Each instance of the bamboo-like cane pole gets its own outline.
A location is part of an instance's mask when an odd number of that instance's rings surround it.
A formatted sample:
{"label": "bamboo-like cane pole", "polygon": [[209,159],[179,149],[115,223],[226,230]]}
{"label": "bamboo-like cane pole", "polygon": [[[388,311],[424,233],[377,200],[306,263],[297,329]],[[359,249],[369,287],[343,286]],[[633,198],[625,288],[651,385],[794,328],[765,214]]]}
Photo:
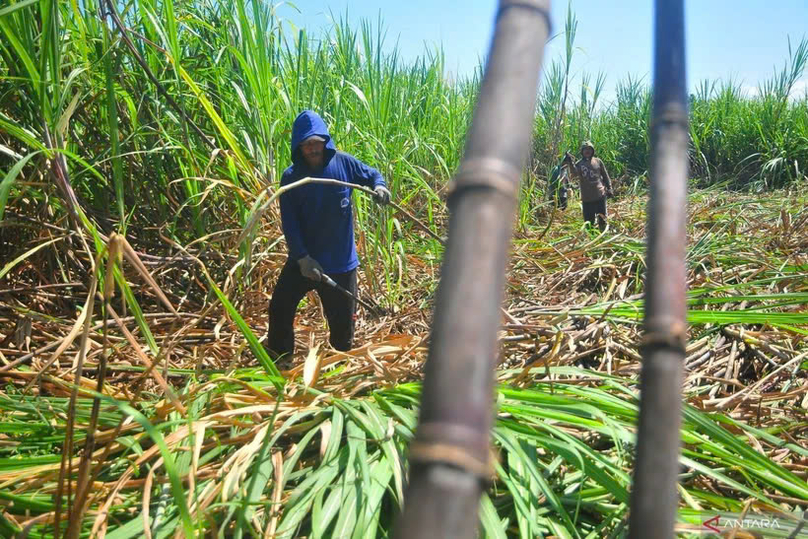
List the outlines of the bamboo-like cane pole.
{"label": "bamboo-like cane pole", "polygon": [[410,472],[403,513],[396,522],[395,536],[401,538],[471,538],[477,536],[480,495],[492,475],[489,440],[493,414],[493,385],[505,274],[521,175],[532,130],[539,76],[544,46],[550,29],[549,0],[500,0],[492,45],[463,160],[455,176],[449,200],[449,234],[436,301],[429,354],[427,359],[418,430],[409,450]]}
{"label": "bamboo-like cane pole", "polygon": [[683,0],[656,0],[655,10],[654,98],[651,131],[652,146],[650,160],[650,200],[648,210],[647,278],[645,308],[645,332],[642,345],[641,401],[636,461],[631,499],[630,538],[673,538],[678,496],[676,487],[680,441],[681,401],[681,386],[686,336],[686,269],[685,264],[688,155],[688,113],[685,60],[684,15]]}

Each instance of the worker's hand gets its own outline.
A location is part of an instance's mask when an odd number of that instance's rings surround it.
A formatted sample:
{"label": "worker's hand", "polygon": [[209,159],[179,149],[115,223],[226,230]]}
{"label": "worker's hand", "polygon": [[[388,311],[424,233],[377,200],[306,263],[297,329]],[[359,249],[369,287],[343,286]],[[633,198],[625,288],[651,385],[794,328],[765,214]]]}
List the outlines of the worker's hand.
{"label": "worker's hand", "polygon": [[606,192],[606,197],[609,198],[613,198],[614,194],[612,190],[610,189],[609,188]]}
{"label": "worker's hand", "polygon": [[320,264],[314,259],[308,255],[298,260],[299,267],[302,275],[307,278],[319,282],[322,278],[323,270]]}
{"label": "worker's hand", "polygon": [[382,186],[377,186],[374,190],[374,195],[373,197],[375,202],[382,205],[386,205],[389,204],[391,197],[391,193],[386,187]]}
{"label": "worker's hand", "polygon": [[568,151],[566,151],[565,154],[565,160],[571,164],[573,164],[575,159],[573,155]]}

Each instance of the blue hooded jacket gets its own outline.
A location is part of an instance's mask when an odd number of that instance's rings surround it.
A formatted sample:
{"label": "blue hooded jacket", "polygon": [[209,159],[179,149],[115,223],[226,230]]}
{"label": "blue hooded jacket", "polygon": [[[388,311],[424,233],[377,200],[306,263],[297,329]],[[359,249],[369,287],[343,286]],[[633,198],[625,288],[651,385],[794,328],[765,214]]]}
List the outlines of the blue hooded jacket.
{"label": "blue hooded jacket", "polygon": [[[358,266],[354,237],[351,196],[352,189],[348,187],[311,183],[291,190],[280,197],[282,227],[291,260],[298,260],[308,255],[315,259],[328,274],[349,272]],[[324,122],[314,111],[305,110],[296,117],[293,125],[291,147],[293,164],[282,174],[281,187],[307,177],[335,179],[345,182],[354,183],[373,188],[386,185],[379,171],[366,165],[351,155],[337,150]],[[324,167],[319,170],[312,170],[306,163],[298,147],[303,141],[315,135],[325,138]]]}

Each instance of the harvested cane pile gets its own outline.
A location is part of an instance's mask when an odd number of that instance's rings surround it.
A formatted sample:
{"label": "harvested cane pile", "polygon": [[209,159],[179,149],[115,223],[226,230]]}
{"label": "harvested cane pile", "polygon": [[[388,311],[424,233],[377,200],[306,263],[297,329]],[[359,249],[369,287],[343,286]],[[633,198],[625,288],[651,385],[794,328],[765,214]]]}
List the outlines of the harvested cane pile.
{"label": "harvested cane pile", "polygon": [[[430,240],[413,232],[394,304],[381,297],[380,275],[360,274],[360,296],[386,304],[384,317],[359,311],[355,350],[345,354],[330,350],[318,299],[310,294],[297,314],[297,359],[279,369],[261,354],[269,292],[285,258],[277,244],[253,253],[250,267],[237,266],[224,241],[158,248],[145,237],[111,235],[101,241],[111,256],[91,258],[67,221],[53,223],[29,208],[15,208],[0,227],[3,267],[0,271],[0,504],[0,533],[52,537],[56,521],[63,532],[114,537],[203,535],[285,537],[302,536],[365,537],[386,535],[403,497],[407,442],[413,433],[440,254],[423,246]],[[514,245],[499,357],[496,478],[481,507],[482,528],[488,536],[621,536],[626,524],[640,357],[638,348],[644,269],[644,199],[629,197],[611,204],[610,229],[600,235],[582,228],[574,203],[541,239],[542,225],[520,227]],[[690,197],[689,336],[686,364],[680,519],[683,531],[697,530],[705,515],[780,511],[785,538],[794,527],[793,517],[808,505],[808,416],[808,207],[806,200],[779,193],[756,197],[704,191]],[[268,226],[262,234],[274,240],[279,230]]]}

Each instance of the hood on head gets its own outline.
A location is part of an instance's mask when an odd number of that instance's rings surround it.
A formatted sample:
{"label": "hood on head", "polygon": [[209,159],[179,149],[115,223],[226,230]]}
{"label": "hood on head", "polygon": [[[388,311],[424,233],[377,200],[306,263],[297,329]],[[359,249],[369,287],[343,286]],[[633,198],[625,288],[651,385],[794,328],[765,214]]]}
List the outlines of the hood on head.
{"label": "hood on head", "polygon": [[586,147],[591,148],[593,153],[593,157],[595,154],[595,148],[591,141],[586,140],[581,146],[580,151],[581,156],[583,156],[583,152]]}
{"label": "hood on head", "polygon": [[325,140],[325,153],[326,161],[330,160],[336,152],[336,147],[328,131],[326,124],[318,114],[310,110],[303,110],[296,118],[294,122],[292,132],[291,147],[292,161],[296,164],[302,161],[302,155],[299,151],[299,147],[301,143],[310,137],[317,136]]}

